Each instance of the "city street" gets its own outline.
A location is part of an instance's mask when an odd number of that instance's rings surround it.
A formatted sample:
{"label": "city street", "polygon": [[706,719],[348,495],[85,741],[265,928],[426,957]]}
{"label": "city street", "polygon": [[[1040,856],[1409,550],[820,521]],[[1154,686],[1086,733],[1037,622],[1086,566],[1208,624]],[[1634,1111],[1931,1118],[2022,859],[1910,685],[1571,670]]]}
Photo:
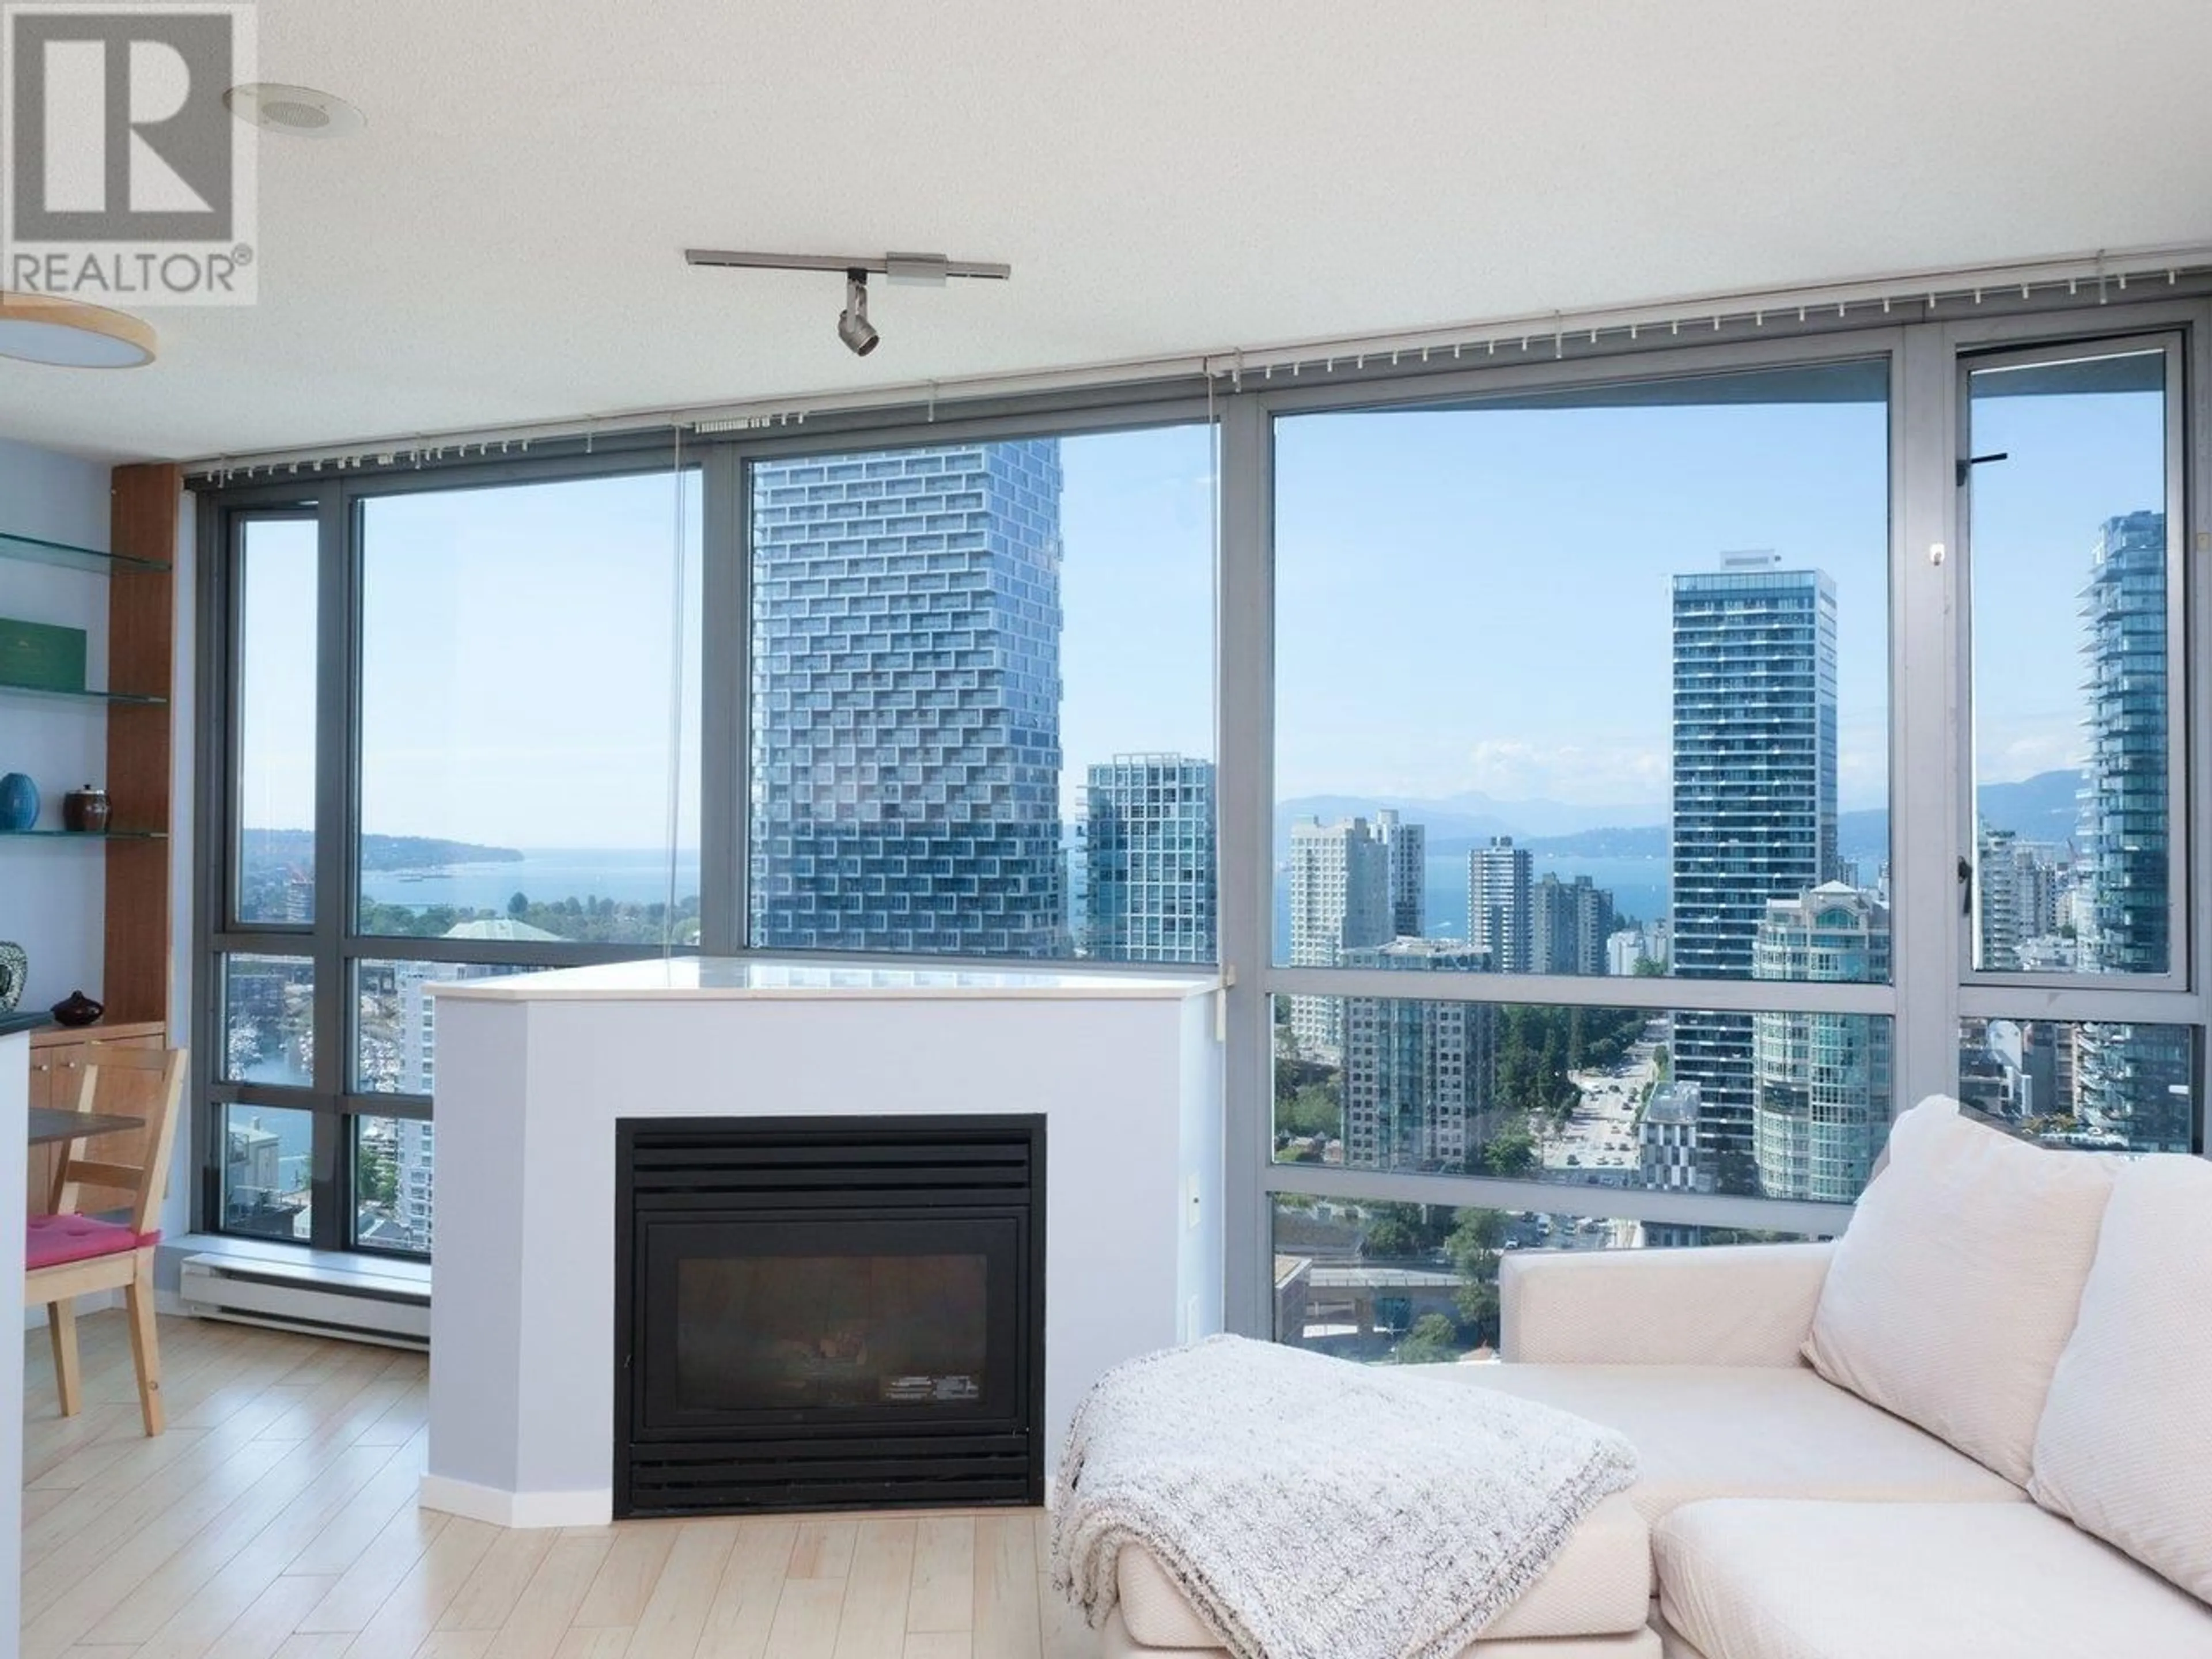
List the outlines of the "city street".
{"label": "city street", "polygon": [[1637,1139],[1637,1118],[1645,1091],[1656,1077],[1656,1048],[1663,1038],[1664,1024],[1655,1019],[1628,1052],[1619,1071],[1571,1071],[1569,1078],[1581,1091],[1581,1099],[1565,1124],[1542,1141],[1541,1159],[1546,1176],[1553,1179],[1612,1186],[1636,1184],[1639,1165]]}

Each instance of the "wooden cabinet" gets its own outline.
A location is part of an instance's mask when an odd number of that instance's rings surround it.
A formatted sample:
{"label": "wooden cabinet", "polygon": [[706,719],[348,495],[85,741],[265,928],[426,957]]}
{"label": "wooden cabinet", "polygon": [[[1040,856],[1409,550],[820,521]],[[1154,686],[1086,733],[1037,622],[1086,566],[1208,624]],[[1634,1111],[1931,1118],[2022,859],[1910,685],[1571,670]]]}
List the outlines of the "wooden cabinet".
{"label": "wooden cabinet", "polygon": [[[166,1028],[159,1022],[105,1024],[85,1028],[41,1030],[30,1035],[30,1107],[75,1109],[83,1085],[84,1067],[97,1044],[133,1048],[159,1048],[166,1045]],[[104,1075],[97,1109],[147,1117],[148,1128],[95,1138],[88,1142],[88,1158],[130,1164],[143,1163],[158,1103],[158,1074],[117,1070]],[[53,1171],[64,1144],[29,1147],[27,1212],[34,1217],[50,1212]],[[112,1188],[86,1187],[81,1190],[80,1209],[91,1213],[131,1203],[136,1194]]]}

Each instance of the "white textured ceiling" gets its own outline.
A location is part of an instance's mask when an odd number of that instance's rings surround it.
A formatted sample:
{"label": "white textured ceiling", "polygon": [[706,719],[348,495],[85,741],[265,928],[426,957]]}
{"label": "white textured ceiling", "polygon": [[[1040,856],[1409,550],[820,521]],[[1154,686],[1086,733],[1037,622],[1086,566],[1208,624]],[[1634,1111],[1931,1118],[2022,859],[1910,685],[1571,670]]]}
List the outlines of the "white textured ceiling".
{"label": "white textured ceiling", "polygon": [[[264,0],[259,75],[335,91],[366,112],[367,132],[336,143],[262,139],[259,304],[249,308],[148,311],[163,341],[155,367],[100,375],[0,362],[0,434],[104,456],[193,456],[1355,335],[1496,316],[2137,246],[2212,242],[2212,5],[2199,0],[942,0],[933,4],[834,0]],[[913,248],[1012,263],[1014,281],[876,294],[882,349],[857,361],[834,339],[836,277],[685,269],[687,244],[842,252]]]}

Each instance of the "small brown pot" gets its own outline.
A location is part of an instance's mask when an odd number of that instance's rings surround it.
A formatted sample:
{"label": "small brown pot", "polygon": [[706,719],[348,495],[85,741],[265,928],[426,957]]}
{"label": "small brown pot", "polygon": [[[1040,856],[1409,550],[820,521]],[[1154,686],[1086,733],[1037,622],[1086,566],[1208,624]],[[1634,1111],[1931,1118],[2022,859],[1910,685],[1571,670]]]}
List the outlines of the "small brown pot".
{"label": "small brown pot", "polygon": [[110,802],[106,790],[88,785],[82,789],[67,792],[64,797],[63,813],[64,826],[70,831],[103,832],[110,821]]}

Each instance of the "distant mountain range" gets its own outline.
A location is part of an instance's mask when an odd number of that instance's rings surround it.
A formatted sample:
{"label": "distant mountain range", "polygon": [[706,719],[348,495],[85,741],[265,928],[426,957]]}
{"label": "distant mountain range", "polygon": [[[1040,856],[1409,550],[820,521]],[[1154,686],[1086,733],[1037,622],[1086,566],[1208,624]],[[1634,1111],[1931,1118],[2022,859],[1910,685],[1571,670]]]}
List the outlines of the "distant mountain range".
{"label": "distant mountain range", "polygon": [[[1399,797],[1312,796],[1284,801],[1277,808],[1274,828],[1278,859],[1287,857],[1291,824],[1310,816],[1326,822],[1391,808],[1425,828],[1430,853],[1462,853],[1498,836],[1509,836],[1534,852],[1590,857],[1664,857],[1669,850],[1669,827],[1650,820],[1665,808],[1649,805],[1583,806],[1549,800],[1508,801],[1474,793],[1431,800]],[[1978,792],[1981,818],[1992,828],[2011,830],[2027,842],[2066,843],[2075,833],[2082,775],[2076,770],[2055,770],[2015,782],[1985,785]],[[1844,857],[1875,860],[1889,854],[1887,810],[1866,809],[1838,814],[1838,848]]]}

